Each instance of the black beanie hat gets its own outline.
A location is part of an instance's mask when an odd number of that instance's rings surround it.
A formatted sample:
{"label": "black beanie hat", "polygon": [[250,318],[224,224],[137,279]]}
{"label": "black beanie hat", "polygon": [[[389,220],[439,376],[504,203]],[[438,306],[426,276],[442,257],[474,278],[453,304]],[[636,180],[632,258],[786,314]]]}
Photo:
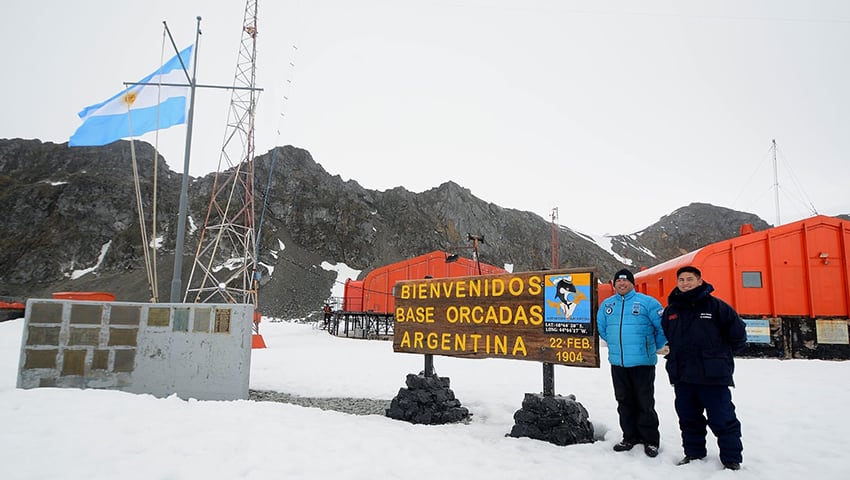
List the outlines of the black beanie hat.
{"label": "black beanie hat", "polygon": [[625,279],[629,281],[633,285],[635,285],[634,275],[627,269],[621,269],[614,274],[613,280],[615,283],[617,279]]}

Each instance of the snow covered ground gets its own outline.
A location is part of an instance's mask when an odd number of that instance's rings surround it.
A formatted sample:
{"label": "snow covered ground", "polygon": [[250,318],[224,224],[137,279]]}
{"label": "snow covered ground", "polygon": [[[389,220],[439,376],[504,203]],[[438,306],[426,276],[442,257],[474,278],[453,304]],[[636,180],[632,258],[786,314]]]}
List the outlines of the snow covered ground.
{"label": "snow covered ground", "polygon": [[[0,479],[265,479],[489,479],[551,478],[636,480],[733,478],[748,479],[847,479],[850,475],[846,455],[850,448],[850,362],[738,359],[734,399],[744,428],[744,464],[740,472],[722,471],[714,438],[709,432],[707,461],[679,467],[675,465],[682,455],[672,392],[660,359],[656,387],[657,408],[661,422],[661,454],[648,459],[639,448],[622,454],[611,451],[620,435],[608,364],[596,369],[555,366],[555,393],[572,394],[588,409],[598,442],[562,447],[531,439],[506,437],[525,392],[542,392],[542,364],[515,360],[434,358],[437,374],[449,377],[457,398],[473,413],[471,423],[434,426],[414,425],[377,415],[360,416],[278,403],[246,401],[188,401],[111,391],[43,388],[23,391],[15,388],[23,324],[23,319],[0,323]],[[392,399],[404,384],[406,374],[422,371],[425,360],[419,355],[394,353],[390,342],[336,338],[305,324],[263,322],[260,329],[269,348],[252,351],[251,389],[273,390],[304,396]]]}

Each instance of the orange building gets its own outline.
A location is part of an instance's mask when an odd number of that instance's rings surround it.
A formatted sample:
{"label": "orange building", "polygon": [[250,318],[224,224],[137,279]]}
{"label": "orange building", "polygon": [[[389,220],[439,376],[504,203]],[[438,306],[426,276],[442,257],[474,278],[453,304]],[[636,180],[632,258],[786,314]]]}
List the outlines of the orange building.
{"label": "orange building", "polygon": [[416,279],[453,277],[509,273],[505,269],[441,251],[434,251],[429,253],[377,268],[366,275],[363,280],[348,280],[345,285],[343,305],[343,310],[347,312],[365,312],[385,314],[392,314],[394,310],[393,288],[398,281]]}
{"label": "orange building", "polygon": [[752,338],[746,354],[790,358],[850,358],[850,347],[848,343],[848,319],[850,315],[850,222],[836,218],[820,215],[803,220],[757,232],[747,225],[743,226],[741,236],[709,245],[635,274],[636,290],[654,297],[666,306],[667,297],[676,284],[676,270],[683,266],[692,265],[700,269],[705,280],[715,287],[714,295],[732,305],[747,322]]}

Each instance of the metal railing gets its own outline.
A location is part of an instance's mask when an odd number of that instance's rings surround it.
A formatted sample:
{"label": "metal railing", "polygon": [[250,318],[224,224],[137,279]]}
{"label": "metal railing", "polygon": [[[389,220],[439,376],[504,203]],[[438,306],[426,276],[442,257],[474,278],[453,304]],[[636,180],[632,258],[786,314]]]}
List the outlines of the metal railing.
{"label": "metal railing", "polygon": [[327,325],[323,325],[323,328],[333,335],[351,338],[374,339],[391,339],[394,332],[394,318],[393,314],[384,314],[369,312],[335,312]]}

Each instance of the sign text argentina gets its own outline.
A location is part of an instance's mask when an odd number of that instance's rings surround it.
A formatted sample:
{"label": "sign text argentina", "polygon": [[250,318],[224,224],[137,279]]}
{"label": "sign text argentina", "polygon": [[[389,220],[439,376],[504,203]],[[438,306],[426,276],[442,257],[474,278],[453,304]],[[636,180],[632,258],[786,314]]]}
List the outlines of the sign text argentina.
{"label": "sign text argentina", "polygon": [[593,271],[558,270],[554,271],[399,281],[394,288],[395,312],[393,347],[396,352],[416,353],[475,358],[506,358],[585,367],[599,367],[599,349],[596,324],[595,292],[590,288],[597,283]]}

